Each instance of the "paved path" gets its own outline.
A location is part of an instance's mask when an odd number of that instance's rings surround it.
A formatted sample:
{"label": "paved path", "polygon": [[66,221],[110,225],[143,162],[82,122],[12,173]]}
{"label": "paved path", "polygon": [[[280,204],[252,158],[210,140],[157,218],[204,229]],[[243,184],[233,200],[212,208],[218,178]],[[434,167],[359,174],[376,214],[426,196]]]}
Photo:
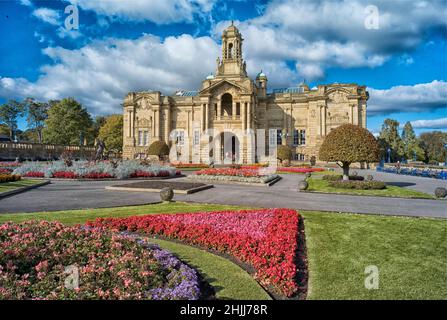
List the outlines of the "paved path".
{"label": "paved path", "polygon": [[[286,207],[304,210],[315,210],[358,213],[434,217],[447,218],[447,200],[441,200],[403,199],[395,198],[303,193],[296,192],[299,179],[303,179],[303,175],[283,175],[283,179],[271,187],[264,187],[233,185],[217,185],[213,188],[190,195],[176,195],[174,200],[208,203],[243,205],[259,207]],[[49,211],[145,204],[159,201],[159,193],[129,192],[105,190],[105,186],[129,183],[126,181],[92,181],[88,182],[68,181],[53,181],[53,183],[24,193],[0,200],[0,213]],[[416,178],[420,179],[433,180],[428,178]]]}

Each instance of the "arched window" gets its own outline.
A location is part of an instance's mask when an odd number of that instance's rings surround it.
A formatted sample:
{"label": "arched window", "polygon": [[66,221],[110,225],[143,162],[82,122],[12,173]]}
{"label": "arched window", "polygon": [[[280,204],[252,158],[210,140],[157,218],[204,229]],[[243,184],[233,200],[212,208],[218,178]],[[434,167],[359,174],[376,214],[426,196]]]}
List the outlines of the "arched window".
{"label": "arched window", "polygon": [[221,100],[222,115],[227,116],[232,116],[232,107],[233,101],[232,96],[230,93],[226,93],[222,95]]}
{"label": "arched window", "polygon": [[228,48],[228,58],[231,59],[233,58],[233,43],[229,43]]}

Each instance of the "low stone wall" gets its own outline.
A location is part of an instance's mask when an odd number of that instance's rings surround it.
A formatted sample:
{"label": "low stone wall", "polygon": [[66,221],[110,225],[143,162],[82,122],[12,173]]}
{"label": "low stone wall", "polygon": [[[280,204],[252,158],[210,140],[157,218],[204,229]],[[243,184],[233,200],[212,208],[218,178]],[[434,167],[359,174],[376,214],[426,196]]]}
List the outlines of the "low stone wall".
{"label": "low stone wall", "polygon": [[52,145],[48,144],[26,143],[2,142],[0,144],[0,161],[14,161],[17,157],[21,160],[50,160],[59,159],[61,154],[65,151],[70,151],[75,159],[88,159],[95,155],[95,147],[79,146]]}

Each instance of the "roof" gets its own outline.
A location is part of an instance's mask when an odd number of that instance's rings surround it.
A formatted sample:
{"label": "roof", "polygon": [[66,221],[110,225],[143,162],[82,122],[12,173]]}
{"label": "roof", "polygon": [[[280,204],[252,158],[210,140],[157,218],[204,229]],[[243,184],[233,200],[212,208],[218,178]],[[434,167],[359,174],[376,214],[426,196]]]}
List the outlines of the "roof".
{"label": "roof", "polygon": [[177,96],[188,97],[196,96],[198,95],[198,91],[178,91],[174,94]]}
{"label": "roof", "polygon": [[302,93],[304,92],[304,88],[300,86],[301,87],[295,87],[283,88],[273,89],[273,93],[277,94],[278,93]]}

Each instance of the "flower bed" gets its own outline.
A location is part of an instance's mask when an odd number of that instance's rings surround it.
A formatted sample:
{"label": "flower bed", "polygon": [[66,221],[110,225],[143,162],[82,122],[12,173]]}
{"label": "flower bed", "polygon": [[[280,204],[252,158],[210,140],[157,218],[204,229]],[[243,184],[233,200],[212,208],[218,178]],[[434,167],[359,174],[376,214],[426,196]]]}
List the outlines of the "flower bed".
{"label": "flower bed", "polygon": [[0,183],[13,182],[18,181],[22,178],[21,177],[20,175],[8,174],[0,174]]}
{"label": "flower bed", "polygon": [[[30,221],[22,224],[7,223],[0,226],[0,296],[0,300],[5,299],[198,299],[200,295],[199,283],[196,272],[166,251],[139,238],[113,234],[92,228],[66,227],[59,223],[39,222]],[[79,286],[67,287],[65,283],[68,275],[65,271],[68,266],[77,269],[79,277]]]}
{"label": "flower bed", "polygon": [[209,165],[202,163],[177,163],[179,164],[174,164],[172,165],[178,169],[198,168],[208,168],[209,166]]}
{"label": "flower bed", "polygon": [[320,168],[313,168],[295,167],[278,167],[277,170],[277,172],[294,173],[304,173],[321,172],[325,170],[326,169]]}
{"label": "flower bed", "polygon": [[13,170],[6,168],[0,168],[0,174],[10,174]]}
{"label": "flower bed", "polygon": [[92,222],[87,222],[88,226],[100,227],[118,231],[140,232],[150,235],[158,235],[183,241],[190,244],[201,246],[231,255],[243,262],[250,264],[256,269],[255,277],[263,284],[272,286],[276,292],[287,296],[293,295],[297,289],[295,278],[297,272],[296,261],[299,215],[295,210],[287,209],[265,209],[259,210],[225,211],[196,213],[151,215],[122,218],[99,218]]}
{"label": "flower bed", "polygon": [[236,182],[253,183],[260,183],[265,184],[279,177],[267,168],[246,169],[242,168],[211,168],[209,169],[203,169],[197,172],[193,175],[188,176],[188,178],[193,179],[205,180],[214,181],[231,182],[232,181]]}
{"label": "flower bed", "polygon": [[115,178],[122,179],[140,177],[167,177],[181,175],[180,171],[173,167],[156,165],[147,165],[141,164],[137,161],[130,160],[121,162],[116,166],[107,161],[98,162],[74,161],[71,166],[67,166],[63,161],[45,162],[28,162],[24,163],[19,167],[14,170],[14,173],[19,174],[25,177],[43,177],[52,178],[75,179],[98,179]]}

